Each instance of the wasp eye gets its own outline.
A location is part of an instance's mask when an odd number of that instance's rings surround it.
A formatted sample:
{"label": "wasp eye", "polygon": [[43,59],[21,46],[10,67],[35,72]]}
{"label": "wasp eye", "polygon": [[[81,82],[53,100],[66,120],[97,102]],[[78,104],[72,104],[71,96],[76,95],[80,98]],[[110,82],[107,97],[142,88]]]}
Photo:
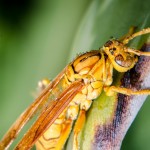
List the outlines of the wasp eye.
{"label": "wasp eye", "polygon": [[122,55],[117,55],[119,56],[116,56],[115,60],[117,64],[123,67],[126,67],[127,68],[131,66],[133,62],[133,58],[129,56],[126,57],[126,59],[125,61]]}
{"label": "wasp eye", "polygon": [[122,64],[124,60],[122,56],[123,55],[120,55],[116,56],[115,60],[118,65],[123,66],[123,64]]}

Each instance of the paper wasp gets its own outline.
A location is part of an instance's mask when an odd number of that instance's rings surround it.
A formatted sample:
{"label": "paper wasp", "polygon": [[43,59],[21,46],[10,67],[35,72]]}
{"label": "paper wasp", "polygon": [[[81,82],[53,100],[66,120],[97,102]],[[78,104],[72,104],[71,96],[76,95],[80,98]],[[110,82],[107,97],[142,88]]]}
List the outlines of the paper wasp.
{"label": "paper wasp", "polygon": [[77,137],[81,130],[84,125],[86,118],[86,112],[90,107],[92,103],[93,99],[97,98],[101,93],[103,89],[109,97],[115,92],[127,95],[131,95],[150,94],[150,89],[142,89],[137,91],[121,87],[117,87],[112,85],[113,77],[113,68],[119,72],[126,72],[135,66],[138,60],[138,56],[144,55],[145,56],[150,56],[150,52],[144,52],[130,48],[127,45],[129,41],[138,36],[145,34],[150,33],[150,28],[147,28],[135,33],[130,33],[125,36],[121,40],[112,39],[105,43],[103,47],[98,50],[94,50],[83,54],[79,56],[75,59],[52,81],[49,84],[46,82],[48,85],[39,96],[25,111],[12,126],[3,138],[0,144],[0,149],[7,149],[16,137],[25,124],[30,120],[33,115],[39,110],[41,110],[40,115],[32,126],[27,132],[19,143],[15,149],[18,150],[23,150],[29,149],[35,144],[37,149],[58,149],[56,150],[62,149],[72,129],[73,122],[76,120],[75,125],[73,131],[74,134],[73,139],[73,149],[75,150],[79,149]]}

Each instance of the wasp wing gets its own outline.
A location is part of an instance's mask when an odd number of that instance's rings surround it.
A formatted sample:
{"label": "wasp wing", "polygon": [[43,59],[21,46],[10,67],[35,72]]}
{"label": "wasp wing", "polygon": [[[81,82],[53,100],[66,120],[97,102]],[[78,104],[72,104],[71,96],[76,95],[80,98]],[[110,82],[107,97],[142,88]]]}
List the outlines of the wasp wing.
{"label": "wasp wing", "polygon": [[45,132],[45,130],[53,124],[53,123],[58,117],[62,112],[68,105],[78,92],[81,91],[82,87],[83,87],[83,83],[79,81],[73,83],[63,92],[62,93],[58,99],[50,102],[49,105],[47,105],[40,115],[36,121],[33,125],[24,136],[22,140],[19,143],[15,149],[17,150],[30,149],[41,135]]}
{"label": "wasp wing", "polygon": [[59,82],[64,75],[64,73],[67,68],[67,66],[47,87],[35,100],[19,117],[15,122],[10,128],[6,134],[5,134],[3,138],[0,142],[0,149],[5,149],[9,148],[9,147],[13,141],[17,136],[26,123],[34,116],[39,109],[43,107],[44,102],[48,99],[50,93],[53,88],[56,87]]}

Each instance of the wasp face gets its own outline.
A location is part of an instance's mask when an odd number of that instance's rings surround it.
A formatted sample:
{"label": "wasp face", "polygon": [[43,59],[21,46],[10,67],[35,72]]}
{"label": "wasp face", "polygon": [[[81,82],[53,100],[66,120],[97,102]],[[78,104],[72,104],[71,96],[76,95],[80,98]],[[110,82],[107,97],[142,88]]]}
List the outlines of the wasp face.
{"label": "wasp face", "polygon": [[120,72],[126,72],[126,71],[131,69],[135,64],[137,61],[137,57],[132,53],[130,53],[126,52],[127,47],[121,42],[117,40],[111,40],[107,42],[106,43],[103,48],[105,53],[107,54],[115,69]]}

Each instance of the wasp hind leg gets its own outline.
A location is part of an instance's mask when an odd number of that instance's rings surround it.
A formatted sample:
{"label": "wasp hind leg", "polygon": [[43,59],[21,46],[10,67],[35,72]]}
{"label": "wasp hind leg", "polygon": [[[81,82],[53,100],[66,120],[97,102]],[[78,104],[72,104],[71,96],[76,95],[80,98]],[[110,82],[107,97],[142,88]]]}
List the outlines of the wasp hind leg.
{"label": "wasp hind leg", "polygon": [[78,150],[80,149],[79,144],[79,136],[78,136],[83,128],[84,128],[85,123],[86,119],[86,112],[90,107],[92,103],[92,100],[88,99],[84,100],[80,103],[80,110],[77,120],[76,120],[73,132],[73,145],[72,150]]}
{"label": "wasp hind leg", "polygon": [[66,111],[66,119],[62,125],[62,130],[60,134],[60,136],[57,142],[57,144],[55,150],[59,150],[63,148],[69,136],[72,129],[72,125],[76,119],[79,111],[79,105],[78,105],[73,102],[71,102]]}
{"label": "wasp hind leg", "polygon": [[71,149],[75,150],[79,150],[78,136],[80,132],[83,128],[85,123],[86,117],[86,110],[82,109],[81,109],[77,120],[75,124],[75,125],[73,133],[73,148]]}

